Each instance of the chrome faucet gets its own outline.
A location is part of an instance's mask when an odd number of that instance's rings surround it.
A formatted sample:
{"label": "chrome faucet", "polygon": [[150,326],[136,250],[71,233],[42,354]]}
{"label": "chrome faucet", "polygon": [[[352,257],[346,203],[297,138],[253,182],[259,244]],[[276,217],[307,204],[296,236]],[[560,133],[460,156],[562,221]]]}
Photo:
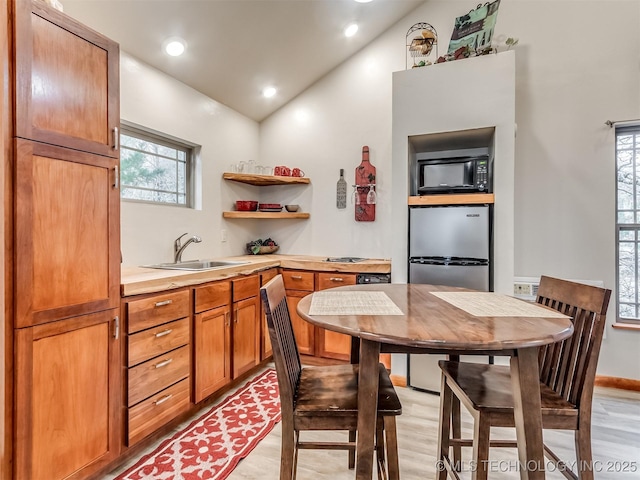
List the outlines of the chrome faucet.
{"label": "chrome faucet", "polygon": [[182,262],[182,254],[186,247],[191,243],[199,243],[203,240],[199,236],[195,235],[190,238],[182,245],[180,240],[188,233],[185,233],[176,239],[174,243],[174,263],[178,263]]}

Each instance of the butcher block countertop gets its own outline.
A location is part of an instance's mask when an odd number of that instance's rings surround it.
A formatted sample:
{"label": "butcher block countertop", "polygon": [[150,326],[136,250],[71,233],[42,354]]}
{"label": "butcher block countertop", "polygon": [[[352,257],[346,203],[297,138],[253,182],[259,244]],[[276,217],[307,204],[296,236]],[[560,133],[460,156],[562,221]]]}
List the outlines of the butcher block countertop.
{"label": "butcher block countertop", "polygon": [[171,270],[136,267],[122,267],[121,276],[121,293],[123,297],[147,293],[151,293],[218,280],[222,280],[242,275],[247,275],[271,268],[276,267],[291,269],[348,273],[390,273],[391,269],[390,259],[369,259],[355,263],[327,262],[327,257],[295,255],[283,255],[271,254],[269,255],[248,255],[232,257],[217,258],[212,260],[235,261],[245,261],[250,263],[209,270],[199,271]]}

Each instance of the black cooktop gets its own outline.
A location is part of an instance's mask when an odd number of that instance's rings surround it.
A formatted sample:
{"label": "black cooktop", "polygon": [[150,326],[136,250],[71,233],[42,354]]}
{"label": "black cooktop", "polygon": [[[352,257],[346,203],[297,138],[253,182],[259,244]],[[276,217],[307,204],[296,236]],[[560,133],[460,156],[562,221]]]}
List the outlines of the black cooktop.
{"label": "black cooktop", "polygon": [[325,260],[328,262],[334,262],[349,263],[353,263],[360,262],[366,260],[366,258],[356,257],[330,257]]}

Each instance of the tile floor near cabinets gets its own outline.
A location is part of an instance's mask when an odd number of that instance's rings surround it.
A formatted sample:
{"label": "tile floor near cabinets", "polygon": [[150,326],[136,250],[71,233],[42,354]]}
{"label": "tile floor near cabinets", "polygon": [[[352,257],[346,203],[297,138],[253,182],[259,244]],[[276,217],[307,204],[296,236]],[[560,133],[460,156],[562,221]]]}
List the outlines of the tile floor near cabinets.
{"label": "tile floor near cabinets", "polygon": [[[597,480],[640,480],[640,392],[631,392],[597,387],[595,391],[592,428],[594,459]],[[398,419],[399,454],[401,479],[422,480],[436,478],[436,449],[438,425],[439,397],[410,389],[396,387],[403,406],[403,413]],[[277,480],[279,475],[281,427],[279,423],[272,431],[236,468],[227,479],[231,480]],[[353,480],[354,472],[347,469],[347,452],[303,450],[299,454],[297,480]],[[517,461],[516,449],[494,448],[490,450],[491,470],[488,477],[493,480],[519,479],[514,467]],[[545,431],[545,442],[568,463],[575,461],[573,432]],[[463,407],[463,434],[469,439],[472,435],[472,420]],[[514,430],[495,428],[492,432],[492,438],[515,438]],[[546,479],[557,480],[566,478],[559,472],[554,471],[552,465],[547,467]],[[328,439],[328,433],[309,433],[306,438]],[[472,449],[464,448],[463,461],[468,465]],[[126,465],[104,478],[110,480],[129,465]],[[470,478],[470,472],[465,472],[462,478]]]}

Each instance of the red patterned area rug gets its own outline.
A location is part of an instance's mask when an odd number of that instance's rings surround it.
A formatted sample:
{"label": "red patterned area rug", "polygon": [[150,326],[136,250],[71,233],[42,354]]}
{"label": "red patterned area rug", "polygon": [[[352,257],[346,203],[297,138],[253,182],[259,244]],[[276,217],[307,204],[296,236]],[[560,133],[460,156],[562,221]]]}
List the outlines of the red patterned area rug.
{"label": "red patterned area rug", "polygon": [[212,408],[170,439],[164,441],[151,453],[143,457],[125,472],[115,478],[115,480],[140,480],[144,479],[191,480],[201,479],[223,480],[232,472],[242,458],[249,454],[280,420],[281,416],[276,370],[270,369],[249,382],[243,387]]}

